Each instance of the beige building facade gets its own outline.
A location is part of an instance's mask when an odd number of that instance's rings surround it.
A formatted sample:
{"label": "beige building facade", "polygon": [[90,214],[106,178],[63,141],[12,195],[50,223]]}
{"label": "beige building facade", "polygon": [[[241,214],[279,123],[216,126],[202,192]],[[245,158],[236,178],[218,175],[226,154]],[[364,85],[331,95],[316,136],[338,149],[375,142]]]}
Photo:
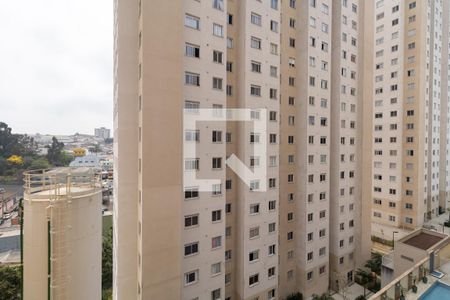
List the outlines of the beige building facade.
{"label": "beige building facade", "polygon": [[375,1],[373,18],[374,26],[374,47],[373,126],[373,199],[372,220],[377,223],[397,227],[418,228],[426,221],[437,216],[448,207],[448,102],[449,98],[448,67],[449,1],[412,1]]}
{"label": "beige building facade", "polygon": [[[364,152],[367,143],[362,142],[371,127],[362,116],[373,108],[362,99],[366,96],[363,82],[372,77],[369,72],[371,31],[364,26],[364,15],[371,11],[364,1],[352,0],[265,1],[251,0],[126,1],[115,0],[114,134],[115,148],[114,256],[114,299],[227,299],[285,299],[288,295],[299,292],[306,298],[345,286],[354,281],[354,272],[370,255],[370,200],[371,190],[363,185],[372,174],[363,172],[363,166],[372,160]],[[266,120],[266,132],[259,132],[248,122],[204,121],[191,128],[184,128],[183,119],[201,114],[202,109],[211,109],[219,114],[225,108],[248,109],[252,120]],[[266,177],[252,180],[248,186],[225,163],[234,153],[251,171],[266,168]],[[211,183],[207,191],[194,184],[186,185],[183,178],[191,177],[220,179],[220,183]],[[266,141],[266,156],[257,156],[253,147]],[[195,152],[189,152],[186,145],[195,145]]]}

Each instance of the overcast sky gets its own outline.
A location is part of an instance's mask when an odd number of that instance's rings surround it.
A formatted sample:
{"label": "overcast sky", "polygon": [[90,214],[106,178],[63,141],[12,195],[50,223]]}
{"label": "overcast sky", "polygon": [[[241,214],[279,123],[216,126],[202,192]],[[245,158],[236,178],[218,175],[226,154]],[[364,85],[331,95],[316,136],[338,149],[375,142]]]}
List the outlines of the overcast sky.
{"label": "overcast sky", "polygon": [[112,128],[112,62],[113,28],[113,0],[0,0],[0,121],[6,122],[16,133],[25,133],[72,134],[76,132],[93,134],[94,128],[102,126]]}

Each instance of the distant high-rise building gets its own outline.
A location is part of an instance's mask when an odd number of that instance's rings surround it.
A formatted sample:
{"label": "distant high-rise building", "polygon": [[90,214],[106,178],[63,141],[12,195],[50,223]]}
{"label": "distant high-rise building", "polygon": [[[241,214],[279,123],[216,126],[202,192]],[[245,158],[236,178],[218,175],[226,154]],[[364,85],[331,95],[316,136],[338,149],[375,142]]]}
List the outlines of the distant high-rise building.
{"label": "distant high-rise building", "polygon": [[373,139],[372,143],[373,163],[373,188],[372,195],[373,207],[372,218],[374,222],[391,226],[411,228],[420,227],[425,221],[436,216],[448,206],[449,194],[449,165],[448,161],[449,145],[449,80],[448,76],[449,54],[449,0],[413,1],[389,1],[377,0],[375,4],[373,17],[374,21],[374,45],[373,60],[374,68],[372,94],[373,104]]}
{"label": "distant high-rise building", "polygon": [[[325,1],[257,1],[253,0],[161,1],[156,5],[150,1],[130,1],[118,0],[115,7],[115,54],[114,141],[115,145],[114,258],[114,299],[281,299],[300,291],[305,298],[333,289],[338,290],[354,282],[355,272],[370,256],[371,153],[367,151],[371,144],[372,121],[363,117],[372,114],[372,103],[366,100],[368,92],[363,86],[372,84],[372,25],[373,2],[359,0]],[[260,132],[249,122],[201,121],[196,128],[184,128],[183,119],[200,114],[203,107],[218,111],[223,108],[250,109],[252,120],[265,120],[267,132]],[[267,178],[253,180],[248,187],[225,163],[234,153],[252,170],[267,167]],[[220,179],[222,184],[211,183],[211,191],[204,191],[195,185],[184,186],[183,177],[193,173],[198,177]],[[252,148],[266,140],[267,156],[256,156]],[[196,144],[196,152],[187,159],[183,150],[186,144]],[[268,185],[267,192],[258,192],[259,187]]]}
{"label": "distant high-rise building", "polygon": [[110,129],[108,129],[104,127],[99,127],[101,128],[96,128],[94,132],[95,137],[99,138],[106,139],[110,138]]}

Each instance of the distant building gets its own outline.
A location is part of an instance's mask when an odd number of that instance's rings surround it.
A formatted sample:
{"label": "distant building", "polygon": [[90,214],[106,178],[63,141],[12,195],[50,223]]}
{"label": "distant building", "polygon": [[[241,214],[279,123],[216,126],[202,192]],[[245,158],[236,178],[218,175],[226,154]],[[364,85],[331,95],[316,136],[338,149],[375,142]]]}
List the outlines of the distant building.
{"label": "distant building", "polygon": [[79,157],[75,157],[75,159],[71,162],[69,166],[72,167],[89,167],[100,168],[100,159],[98,156],[92,155],[85,155],[87,156]]}
{"label": "distant building", "polygon": [[73,148],[73,153],[74,157],[82,157],[86,155],[86,150],[83,148],[75,148],[74,150]]}
{"label": "distant building", "polygon": [[106,127],[102,127],[100,128],[96,128],[95,131],[95,137],[99,138],[106,139],[110,138],[110,129],[104,128]]}

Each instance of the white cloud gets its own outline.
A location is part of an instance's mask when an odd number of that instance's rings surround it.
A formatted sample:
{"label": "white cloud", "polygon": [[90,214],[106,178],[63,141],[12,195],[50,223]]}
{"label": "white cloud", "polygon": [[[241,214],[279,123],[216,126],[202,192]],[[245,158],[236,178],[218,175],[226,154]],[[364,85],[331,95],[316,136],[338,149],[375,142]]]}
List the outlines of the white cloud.
{"label": "white cloud", "polygon": [[68,134],[77,132],[92,133],[94,127],[105,126],[112,128],[112,62],[113,28],[113,6],[111,0],[40,0],[0,0],[0,120],[9,124],[14,132],[62,134]]}

